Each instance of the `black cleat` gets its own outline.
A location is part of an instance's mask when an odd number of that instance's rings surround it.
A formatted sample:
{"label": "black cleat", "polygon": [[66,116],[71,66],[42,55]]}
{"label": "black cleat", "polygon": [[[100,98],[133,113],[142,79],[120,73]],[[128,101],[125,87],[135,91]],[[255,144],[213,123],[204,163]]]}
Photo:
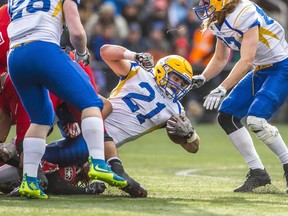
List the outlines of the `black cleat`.
{"label": "black cleat", "polygon": [[286,191],[288,194],[288,163],[286,164],[284,164],[283,167],[284,171],[284,175],[286,179]]}
{"label": "black cleat", "polygon": [[265,171],[267,170],[256,169],[254,170],[250,169],[246,177],[247,178],[245,182],[234,190],[234,192],[251,192],[256,188],[267,185],[267,184],[271,184],[271,180],[269,174]]}
{"label": "black cleat", "polygon": [[140,197],[147,197],[147,190],[141,185],[129,176],[128,174],[124,173],[122,177],[127,181],[128,185],[125,187],[120,189],[122,190],[129,194],[130,196],[135,198]]}
{"label": "black cleat", "polygon": [[125,172],[122,164],[120,163],[113,163],[111,167],[111,168],[116,174],[120,176],[126,180],[128,185],[120,189],[127,193],[132,197],[137,198],[143,197],[147,197],[148,192],[147,191],[145,188],[133,179]]}

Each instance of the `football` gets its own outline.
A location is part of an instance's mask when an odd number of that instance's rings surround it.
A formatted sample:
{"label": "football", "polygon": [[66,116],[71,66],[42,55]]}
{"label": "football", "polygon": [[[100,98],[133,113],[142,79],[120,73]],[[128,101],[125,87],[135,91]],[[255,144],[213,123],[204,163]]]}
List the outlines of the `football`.
{"label": "football", "polygon": [[[167,134],[171,141],[177,144],[184,144],[188,141],[187,140],[185,137],[173,134],[168,133],[168,130],[166,125],[166,130]],[[174,121],[174,117],[172,115],[169,119],[170,121]]]}

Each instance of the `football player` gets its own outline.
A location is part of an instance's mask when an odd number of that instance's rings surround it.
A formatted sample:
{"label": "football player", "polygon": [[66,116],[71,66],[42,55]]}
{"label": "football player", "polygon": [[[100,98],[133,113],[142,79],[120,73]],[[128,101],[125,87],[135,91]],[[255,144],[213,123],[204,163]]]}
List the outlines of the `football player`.
{"label": "football player", "polygon": [[[1,27],[2,43],[0,43],[1,58],[1,83],[0,104],[0,150],[0,165],[9,164],[0,168],[1,176],[0,183],[7,182],[10,178],[16,181],[20,178],[18,172],[22,167],[21,161],[19,155],[21,155],[23,150],[23,140],[30,123],[29,118],[25,110],[15,89],[7,72],[7,54],[9,47],[9,39],[7,35],[7,27],[10,22],[7,5],[4,5],[0,10]],[[61,131],[64,137],[68,138],[76,138],[81,132],[77,122],[80,122],[81,118],[81,113],[73,107],[69,106],[69,111],[73,113],[73,116],[65,114],[63,114],[63,109],[68,109],[65,103],[50,92],[50,97],[59,119],[58,122]],[[89,65],[84,66],[82,60],[79,64],[87,74],[93,87],[97,92],[97,88],[93,76],[93,72]],[[110,102],[106,99],[99,95],[102,99],[104,104],[102,112],[104,118],[111,112],[112,108]],[[16,138],[5,144],[4,143],[12,125],[16,125]],[[40,169],[38,169],[38,178],[41,182],[41,186],[45,188],[47,184],[47,180]],[[77,189],[71,192],[67,189],[65,189],[70,187],[61,187],[62,189],[58,193],[68,193],[66,194],[76,193]],[[74,53],[67,47],[63,47],[66,53],[70,55],[71,59],[75,59]],[[86,158],[81,162],[76,160],[66,166],[71,166],[74,164],[82,164],[87,161]],[[51,183],[48,192],[57,193],[58,186],[54,188]],[[140,184],[133,180],[134,185],[138,185]],[[63,34],[60,41],[67,35]],[[127,174],[125,177],[130,178]],[[62,42],[60,46],[64,46]],[[51,181],[51,177],[48,179]]]}
{"label": "football player", "polygon": [[8,8],[7,4],[4,4],[0,9],[0,72],[1,76],[4,72],[7,72],[7,52],[9,49],[9,40],[7,32],[7,28],[10,22],[10,18],[8,14]]}
{"label": "football player", "polygon": [[53,125],[55,116],[52,105],[49,98],[48,90],[74,107],[81,112],[81,123],[82,133],[87,145],[89,152],[89,162],[90,166],[89,175],[91,179],[95,179],[102,180],[113,186],[124,187],[128,184],[123,178],[114,173],[106,163],[104,156],[104,126],[101,111],[104,104],[93,88],[89,81],[88,76],[84,73],[80,66],[69,58],[66,54],[62,52],[59,44],[64,24],[68,27],[70,35],[70,40],[75,50],[75,61],[83,61],[84,65],[89,64],[89,53],[86,47],[87,40],[85,31],[80,19],[78,10],[79,0],[71,0],[61,1],[55,0],[43,1],[35,7],[29,0],[15,1],[9,0],[8,5],[11,21],[8,27],[8,33],[10,40],[10,51],[8,55],[8,63],[9,73],[14,85],[29,116],[31,123],[23,141],[24,156],[23,165],[23,178],[20,193],[24,196],[43,199],[49,198],[38,185],[37,176],[37,169],[46,148],[46,136],[51,126]]}
{"label": "football player", "polygon": [[[222,71],[228,60],[230,50],[240,51],[240,58],[233,68],[228,76],[216,89],[212,90],[205,100],[204,107],[211,110],[217,108],[221,101],[226,95],[227,91],[233,88],[229,95],[223,101],[219,109],[218,122],[225,131],[229,138],[246,162],[249,168],[246,181],[234,190],[234,192],[250,192],[254,189],[271,183],[271,179],[259,157],[254,146],[253,141],[249,133],[240,121],[243,117],[247,117],[246,123],[248,128],[278,157],[284,169],[284,173],[288,187],[288,150],[277,128],[268,123],[272,117],[286,100],[288,93],[288,45],[285,39],[285,33],[283,27],[275,20],[268,16],[258,5],[251,1],[247,0],[201,0],[198,7],[193,8],[196,14],[202,21],[203,30],[209,29],[217,38],[216,50],[213,57],[201,75],[194,76],[195,87],[199,87],[216,76]],[[252,66],[252,71],[248,72]]]}
{"label": "football player", "polygon": [[[127,175],[119,158],[116,151],[115,144],[118,147],[129,141],[133,140],[152,131],[166,126],[168,133],[175,135],[184,139],[180,144],[185,150],[192,153],[196,153],[199,148],[199,138],[189,120],[185,115],[183,108],[179,102],[191,88],[193,71],[191,65],[182,57],[175,55],[168,56],[158,61],[155,67],[151,55],[147,53],[135,53],[123,47],[114,45],[104,45],[101,49],[102,58],[120,78],[119,84],[112,92],[109,98],[113,109],[111,113],[105,120],[105,125],[107,132],[105,139],[105,157],[114,172],[126,179],[128,183],[128,187],[121,188],[134,197],[143,197],[147,196],[146,190]],[[47,146],[44,159],[53,163],[64,165],[71,163],[75,157],[85,159],[88,153],[83,138],[80,136],[72,140],[61,140],[52,144]],[[69,145],[65,144],[69,142]]]}

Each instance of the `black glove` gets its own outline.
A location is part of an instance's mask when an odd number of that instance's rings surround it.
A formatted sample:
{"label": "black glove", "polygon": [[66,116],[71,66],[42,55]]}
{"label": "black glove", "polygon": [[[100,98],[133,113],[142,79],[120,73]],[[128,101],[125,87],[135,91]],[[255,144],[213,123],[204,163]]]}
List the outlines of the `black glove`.
{"label": "black glove", "polygon": [[136,53],[135,59],[138,64],[145,69],[149,70],[153,68],[154,67],[154,63],[153,56],[149,53]]}
{"label": "black glove", "polygon": [[192,89],[195,89],[201,87],[206,82],[206,78],[202,75],[194,75],[192,78]]}
{"label": "black glove", "polygon": [[90,183],[87,187],[86,185],[85,190],[86,194],[100,194],[104,192],[106,188],[106,185],[102,182],[94,182]]}

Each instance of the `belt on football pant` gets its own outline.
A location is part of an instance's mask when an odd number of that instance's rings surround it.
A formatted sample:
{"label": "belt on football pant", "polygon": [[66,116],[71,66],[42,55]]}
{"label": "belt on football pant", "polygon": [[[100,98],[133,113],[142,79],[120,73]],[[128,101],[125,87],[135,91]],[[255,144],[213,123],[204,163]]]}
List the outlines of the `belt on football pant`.
{"label": "belt on football pant", "polygon": [[255,71],[257,71],[265,69],[273,66],[273,64],[266,64],[268,65],[255,66]]}
{"label": "belt on football pant", "polygon": [[34,41],[27,41],[29,42],[25,42],[17,44],[11,47],[10,48],[10,49],[14,49],[15,48],[24,46]]}

